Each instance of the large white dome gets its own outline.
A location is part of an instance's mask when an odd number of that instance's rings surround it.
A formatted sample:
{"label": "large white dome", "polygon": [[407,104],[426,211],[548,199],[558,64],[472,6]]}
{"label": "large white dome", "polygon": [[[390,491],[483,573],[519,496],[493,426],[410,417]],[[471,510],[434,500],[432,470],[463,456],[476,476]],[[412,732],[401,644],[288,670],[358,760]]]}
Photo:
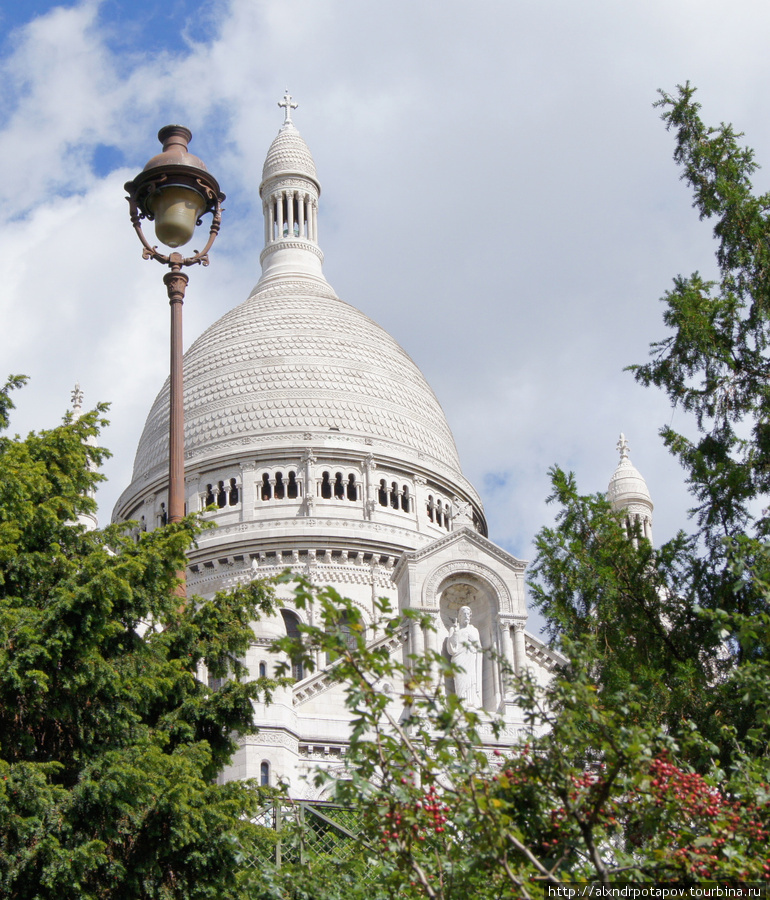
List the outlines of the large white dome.
{"label": "large white dome", "polygon": [[[224,316],[200,336],[185,355],[185,443],[187,464],[244,450],[244,445],[285,446],[290,442],[349,448],[353,445],[371,445],[373,451],[406,461],[421,459],[429,467],[431,461],[459,474],[460,466],[455,443],[440,405],[420,370],[395,340],[369,317],[338,298],[327,284],[304,279],[281,279],[259,285],[250,298]],[[152,407],[137,450],[133,476],[136,482],[163,471],[168,459],[168,383]]]}

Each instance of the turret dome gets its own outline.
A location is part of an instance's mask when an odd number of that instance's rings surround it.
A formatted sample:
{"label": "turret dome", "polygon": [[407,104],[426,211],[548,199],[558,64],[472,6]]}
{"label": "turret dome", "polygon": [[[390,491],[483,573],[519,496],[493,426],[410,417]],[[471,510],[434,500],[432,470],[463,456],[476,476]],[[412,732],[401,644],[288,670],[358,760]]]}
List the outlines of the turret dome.
{"label": "turret dome", "polygon": [[625,436],[621,433],[617,446],[620,456],[618,465],[609,482],[607,493],[607,499],[616,511],[626,511],[628,522],[637,520],[641,523],[642,535],[652,541],[652,519],[653,503],[645,479],[631,461],[629,455],[630,448]]}

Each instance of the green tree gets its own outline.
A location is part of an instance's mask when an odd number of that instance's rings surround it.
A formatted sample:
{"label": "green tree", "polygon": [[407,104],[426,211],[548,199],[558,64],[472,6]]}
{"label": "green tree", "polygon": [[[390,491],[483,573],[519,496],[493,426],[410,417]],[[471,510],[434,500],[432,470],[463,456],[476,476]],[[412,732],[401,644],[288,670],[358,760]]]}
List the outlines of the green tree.
{"label": "green tree", "polygon": [[[245,671],[238,660],[251,641],[251,622],[271,606],[271,592],[258,582],[207,602],[192,599],[181,607],[173,588],[186,551],[202,527],[194,518],[132,538],[124,525],[88,532],[76,523],[78,514],[94,510],[90,491],[101,477],[96,469],[106,453],[92,444],[103,422],[103,406],[50,430],[20,438],[0,437],[0,730],[0,892],[4,898],[224,898],[237,896],[237,860],[242,842],[260,839],[246,817],[257,796],[247,784],[216,785],[215,777],[234,750],[233,732],[252,729],[252,698],[271,685],[240,680]],[[212,692],[194,676],[201,661],[214,676],[232,675],[221,690]],[[7,427],[12,403],[8,392],[24,380],[15,377],[0,394],[0,425]]]}

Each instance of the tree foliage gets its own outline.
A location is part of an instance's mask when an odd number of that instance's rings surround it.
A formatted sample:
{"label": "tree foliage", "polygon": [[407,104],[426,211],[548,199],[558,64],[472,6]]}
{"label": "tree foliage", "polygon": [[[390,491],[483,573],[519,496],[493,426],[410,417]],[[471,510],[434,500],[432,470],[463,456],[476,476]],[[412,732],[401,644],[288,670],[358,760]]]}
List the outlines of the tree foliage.
{"label": "tree foliage", "polygon": [[[52,429],[20,439],[0,438],[0,744],[0,893],[7,898],[220,898],[236,896],[236,861],[241,840],[254,840],[253,829],[242,817],[254,803],[254,793],[244,784],[217,785],[213,779],[234,751],[233,733],[252,729],[252,698],[269,684],[242,681],[243,668],[238,661],[252,638],[250,623],[272,604],[270,593],[258,582],[208,602],[188,601],[182,608],[175,593],[176,573],[201,526],[193,518],[134,538],[123,526],[88,532],[76,522],[78,514],[93,511],[92,491],[104,451],[92,444],[103,422],[103,406]],[[234,675],[216,694],[194,677],[200,661],[215,675]],[[9,391],[23,381],[14,378],[0,394],[0,414],[5,426],[12,406]]]}

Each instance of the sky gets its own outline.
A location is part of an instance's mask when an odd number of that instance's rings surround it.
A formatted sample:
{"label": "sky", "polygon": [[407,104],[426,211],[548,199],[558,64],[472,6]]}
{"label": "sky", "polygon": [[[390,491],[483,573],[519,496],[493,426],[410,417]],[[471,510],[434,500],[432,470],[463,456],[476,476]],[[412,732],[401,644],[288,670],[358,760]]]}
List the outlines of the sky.
{"label": "sky", "polygon": [[[635,4],[606,0],[417,0],[165,0],[92,0],[64,3],[1,0],[0,7],[0,322],[0,374],[24,373],[31,381],[17,396],[11,432],[52,427],[63,417],[77,381],[89,406],[107,400],[111,422],[101,441],[113,451],[97,500],[102,524],[131,478],[134,453],[148,411],[168,370],[168,307],[160,266],[144,259],[130,224],[123,186],[159,148],[155,135],[165,123],[184,123],[194,132],[190,150],[203,158],[227,194],[226,209],[209,268],[192,270],[185,305],[185,344],[248,295],[258,278],[263,228],[258,189],[265,154],[284,117],[276,104],[287,88],[299,104],[292,119],[313,153],[322,187],[319,233],[327,278],[338,294],[388,329],[421,368],[445,410],[466,475],[482,494],[493,540],[520,558],[533,559],[533,536],[553,519],[547,470],[554,464],[575,472],[582,492],[604,491],[617,462],[616,442],[622,430],[653,497],[656,544],[689,526],[683,472],[659,441],[659,427],[692,428],[685,415],[654,390],[639,387],[624,367],[647,360],[649,344],[665,336],[660,300],[677,274],[714,274],[712,227],[699,219],[672,159],[673,143],[653,105],[659,88],[670,92],[687,80],[697,86],[706,122],[731,121],[757,151],[757,161],[769,160],[770,4],[753,0],[650,0]],[[767,191],[767,170],[759,170],[756,186]]]}

